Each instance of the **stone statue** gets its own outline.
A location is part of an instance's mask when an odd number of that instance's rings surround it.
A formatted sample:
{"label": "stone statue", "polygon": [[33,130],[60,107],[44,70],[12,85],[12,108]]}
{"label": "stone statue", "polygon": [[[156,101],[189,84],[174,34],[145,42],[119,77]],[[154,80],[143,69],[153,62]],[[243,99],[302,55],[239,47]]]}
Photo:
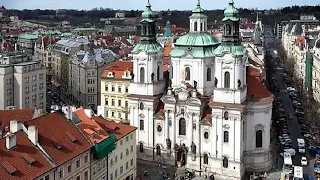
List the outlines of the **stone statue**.
{"label": "stone statue", "polygon": [[215,76],[214,86],[217,87],[218,81],[216,77]]}
{"label": "stone statue", "polygon": [[170,79],[169,78],[168,87],[172,87],[172,80]]}
{"label": "stone statue", "polygon": [[192,142],[191,147],[191,152],[194,154],[196,154],[196,144],[195,146],[194,142]]}
{"label": "stone statue", "polygon": [[155,76],[153,72],[151,75],[151,81],[153,84],[154,80],[154,76]]}
{"label": "stone statue", "polygon": [[134,78],[134,74],[131,70],[130,74],[132,81]]}
{"label": "stone statue", "polygon": [[241,86],[241,80],[239,78],[237,82],[238,84],[238,88],[242,87]]}
{"label": "stone statue", "polygon": [[192,88],[197,89],[197,81],[194,81],[194,87]]}
{"label": "stone statue", "polygon": [[170,139],[166,139],[167,147],[169,149],[171,149],[171,140]]}

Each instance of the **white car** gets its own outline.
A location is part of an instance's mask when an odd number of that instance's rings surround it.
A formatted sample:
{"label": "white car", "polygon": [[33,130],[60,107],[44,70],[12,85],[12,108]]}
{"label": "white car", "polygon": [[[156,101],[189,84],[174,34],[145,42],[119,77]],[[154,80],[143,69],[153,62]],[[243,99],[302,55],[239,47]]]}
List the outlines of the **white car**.
{"label": "white car", "polygon": [[306,157],[302,157],[301,160],[301,165],[303,166],[307,166],[308,162]]}

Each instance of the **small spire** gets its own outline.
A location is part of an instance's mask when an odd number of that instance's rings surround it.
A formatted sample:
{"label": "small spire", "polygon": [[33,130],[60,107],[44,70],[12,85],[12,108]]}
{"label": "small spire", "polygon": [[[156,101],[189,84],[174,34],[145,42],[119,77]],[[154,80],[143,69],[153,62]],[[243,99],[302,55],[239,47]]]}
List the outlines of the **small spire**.
{"label": "small spire", "polygon": [[200,0],[198,0],[197,5],[199,8],[200,6]]}
{"label": "small spire", "polygon": [[151,8],[149,7],[151,7],[150,0],[148,0],[146,8],[147,7]]}
{"label": "small spire", "polygon": [[229,4],[232,5],[234,4],[234,1],[233,0],[229,0]]}
{"label": "small spire", "polygon": [[257,22],[259,21],[259,14],[257,13],[256,23]]}

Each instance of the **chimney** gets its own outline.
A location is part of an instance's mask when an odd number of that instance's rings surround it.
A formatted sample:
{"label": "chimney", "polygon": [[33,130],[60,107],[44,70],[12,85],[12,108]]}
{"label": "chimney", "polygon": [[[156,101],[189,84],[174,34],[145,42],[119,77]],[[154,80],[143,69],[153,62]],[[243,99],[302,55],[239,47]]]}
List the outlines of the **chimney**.
{"label": "chimney", "polygon": [[6,148],[9,150],[16,146],[16,135],[10,132],[6,135]]}
{"label": "chimney", "polygon": [[86,115],[90,118],[92,118],[92,110],[90,109],[86,109],[84,110]]}
{"label": "chimney", "polygon": [[22,128],[21,124],[17,121],[16,120],[12,120],[11,122],[10,120],[10,132],[15,133],[21,130]]}
{"label": "chimney", "polygon": [[98,106],[97,109],[97,114],[98,116],[102,116],[104,119],[106,115],[105,106]]}
{"label": "chimney", "polygon": [[28,137],[31,142],[35,145],[38,143],[38,128],[36,126],[32,125],[28,127]]}

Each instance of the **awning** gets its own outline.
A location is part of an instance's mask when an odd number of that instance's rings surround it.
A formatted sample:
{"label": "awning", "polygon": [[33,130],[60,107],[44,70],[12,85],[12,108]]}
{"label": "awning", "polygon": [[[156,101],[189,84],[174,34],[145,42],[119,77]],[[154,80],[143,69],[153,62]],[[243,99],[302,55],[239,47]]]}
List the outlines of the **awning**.
{"label": "awning", "polygon": [[94,146],[96,153],[97,158],[102,158],[106,156],[111,152],[114,150],[115,150],[115,144],[116,138],[114,134],[109,134],[109,137],[101,142],[94,145]]}

